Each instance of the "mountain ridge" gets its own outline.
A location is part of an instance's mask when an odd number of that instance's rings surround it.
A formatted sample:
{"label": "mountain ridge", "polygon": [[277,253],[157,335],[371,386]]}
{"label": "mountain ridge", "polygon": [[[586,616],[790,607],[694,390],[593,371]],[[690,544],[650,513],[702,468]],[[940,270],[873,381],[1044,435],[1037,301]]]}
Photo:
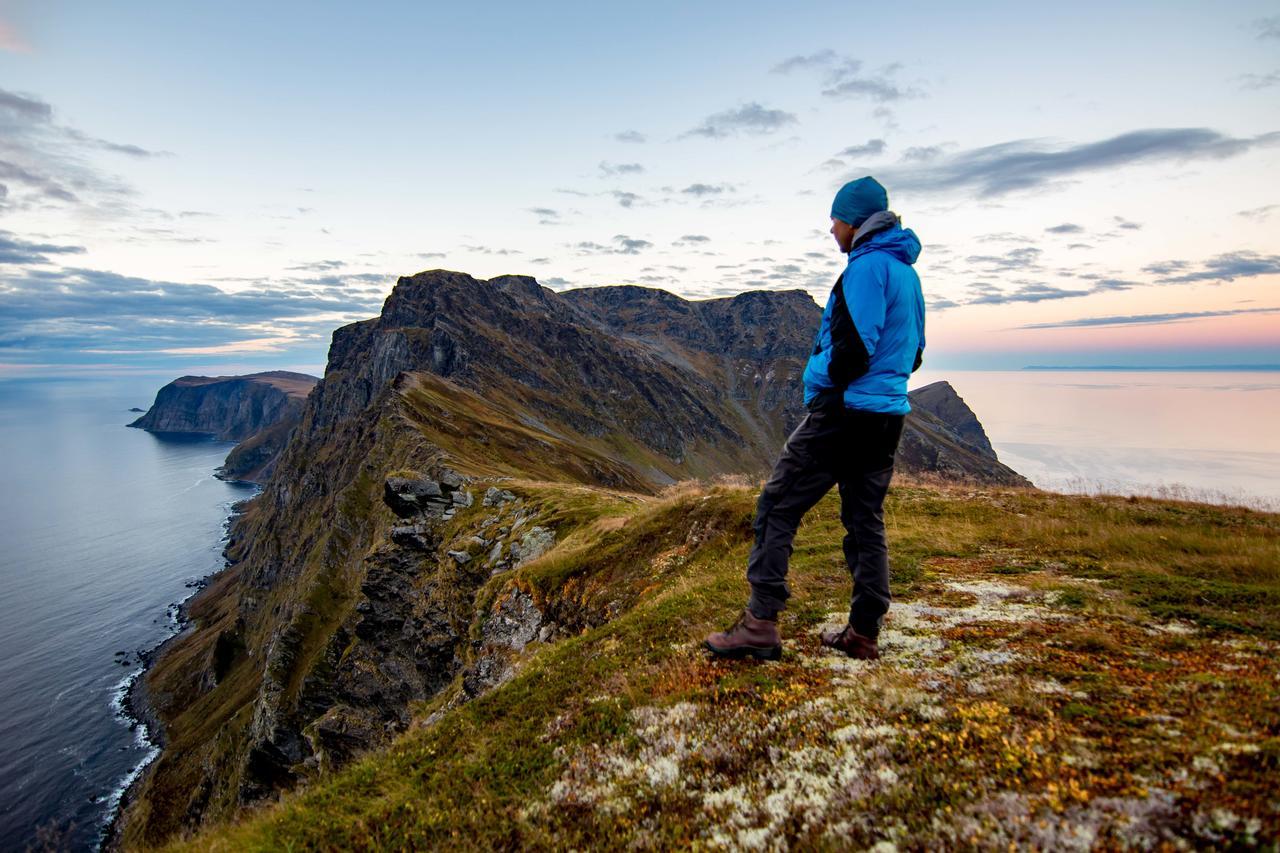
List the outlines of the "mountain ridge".
{"label": "mountain ridge", "polygon": [[[399,279],[379,316],[334,330],[324,377],[312,390],[262,492],[233,517],[224,554],[229,564],[186,604],[189,626],[163,646],[128,701],[163,726],[166,747],[123,797],[116,837],[126,843],[152,843],[267,798],[340,764],[412,722],[412,705],[457,677],[482,692],[504,671],[475,644],[486,591],[555,537],[556,511],[502,496],[502,481],[531,477],[639,499],[679,480],[765,473],[802,414],[798,381],[820,310],[798,292],[758,292],[695,303],[648,289],[555,293],[525,275],[485,280],[437,269]],[[1023,486],[1027,483],[924,409],[913,417],[904,445],[917,451],[921,470]],[[427,496],[430,511],[405,521],[386,500],[398,489]],[[576,614],[562,602],[556,624],[590,626],[610,611]],[[480,505],[496,516],[490,528],[476,527]],[[628,312],[645,320],[624,338]],[[662,302],[672,306],[668,316],[651,309]]]}

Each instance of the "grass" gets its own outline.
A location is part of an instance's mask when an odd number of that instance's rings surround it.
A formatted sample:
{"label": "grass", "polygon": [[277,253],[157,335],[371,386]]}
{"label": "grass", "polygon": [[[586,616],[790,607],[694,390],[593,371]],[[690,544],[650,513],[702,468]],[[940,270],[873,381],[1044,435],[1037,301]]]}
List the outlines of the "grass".
{"label": "grass", "polygon": [[788,650],[779,664],[714,662],[698,646],[703,635],[730,622],[742,605],[756,486],[739,482],[683,482],[654,497],[573,485],[504,481],[558,536],[553,551],[482,588],[483,611],[506,589],[521,588],[565,631],[563,640],[528,645],[513,679],[469,702],[445,708],[455,689],[420,707],[420,723],[387,748],[165,850],[499,848],[764,847],[773,839],[819,849],[872,846],[881,840],[904,846],[992,846],[1255,845],[1280,837],[1273,776],[1279,762],[1280,516],[1187,503],[896,482],[886,503],[895,602],[882,641],[885,659],[872,665],[824,653],[815,633],[846,610],[850,583],[841,552],[838,497],[832,492],[805,518],[791,562],[793,598],[780,623]]}

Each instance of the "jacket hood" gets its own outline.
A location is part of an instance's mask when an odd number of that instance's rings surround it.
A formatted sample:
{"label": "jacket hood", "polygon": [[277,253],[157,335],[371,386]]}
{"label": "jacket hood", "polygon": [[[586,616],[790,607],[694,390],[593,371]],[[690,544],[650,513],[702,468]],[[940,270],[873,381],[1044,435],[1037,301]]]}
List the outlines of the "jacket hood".
{"label": "jacket hood", "polygon": [[854,247],[849,254],[849,260],[871,251],[885,251],[907,264],[914,264],[921,251],[921,244],[915,233],[910,229],[901,228],[901,218],[890,210],[876,212],[862,223],[854,234]]}

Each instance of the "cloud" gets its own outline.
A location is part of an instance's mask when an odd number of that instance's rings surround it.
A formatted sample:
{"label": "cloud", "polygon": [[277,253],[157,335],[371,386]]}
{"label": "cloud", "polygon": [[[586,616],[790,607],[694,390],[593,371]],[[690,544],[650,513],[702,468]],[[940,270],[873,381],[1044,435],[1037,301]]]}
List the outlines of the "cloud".
{"label": "cloud", "polygon": [[1148,265],[1142,270],[1157,276],[1157,281],[1162,284],[1181,283],[1235,281],[1233,279],[1280,274],[1280,255],[1261,255],[1254,251],[1241,250],[1220,254],[1202,262],[1199,269],[1192,269],[1188,262],[1179,260],[1160,262]]}
{"label": "cloud", "polygon": [[1280,82],[1280,71],[1276,71],[1265,74],[1258,74],[1248,73],[1240,75],[1235,79],[1240,80],[1240,88],[1244,90],[1259,90],[1269,88]]}
{"label": "cloud", "polygon": [[827,68],[837,60],[837,54],[832,50],[826,49],[812,54],[793,56],[777,64],[771,69],[771,73],[786,74],[796,70],[806,70],[814,68]]}
{"label": "cloud", "polygon": [[1280,39],[1280,16],[1273,16],[1271,17],[1255,19],[1252,23],[1257,38],[1262,39]]}
{"label": "cloud", "polygon": [[539,217],[539,224],[550,225],[559,224],[559,218],[560,214],[558,210],[546,207],[533,207],[525,209]]}
{"label": "cloud", "polygon": [[942,154],[942,146],[917,146],[907,148],[903,154],[901,160],[905,162],[926,162],[934,160]]}
{"label": "cloud", "polygon": [[335,270],[347,265],[342,260],[320,260],[286,268],[292,270],[319,271]]}
{"label": "cloud", "polygon": [[882,154],[886,147],[886,142],[882,139],[878,138],[874,138],[861,145],[850,146],[837,153],[835,157],[849,157],[874,156]]}
{"label": "cloud", "polygon": [[717,184],[695,183],[687,186],[680,191],[681,193],[701,197],[717,195],[727,192],[734,192],[734,187],[730,184]]}
{"label": "cloud", "polygon": [[988,267],[988,272],[1000,272],[1014,270],[1034,270],[1040,268],[1039,260],[1042,250],[1032,246],[1027,246],[1009,250],[1004,256],[984,255],[973,255],[966,258],[967,263]]}
{"label": "cloud", "polygon": [[1045,232],[1057,234],[1071,234],[1082,233],[1085,229],[1081,226],[1070,223],[1064,223],[1059,225],[1045,228]]}
{"label": "cloud", "polygon": [[973,191],[981,198],[996,197],[1015,191],[1040,188],[1057,179],[1144,163],[1201,159],[1222,159],[1239,155],[1255,148],[1280,142],[1280,131],[1243,138],[1229,137],[1205,127],[1137,130],[1095,142],[1064,146],[1052,146],[1042,140],[1024,139],[959,152],[939,162],[914,166],[890,167],[880,171],[881,180],[893,189],[936,192],[950,190]]}
{"label": "cloud", "polygon": [[608,192],[618,201],[619,205],[625,208],[631,208],[638,202],[642,201],[641,197],[637,194],[632,192],[616,190],[613,190]]}
{"label": "cloud", "polygon": [[1113,220],[1119,228],[1126,230],[1140,230],[1143,224],[1130,221],[1120,216],[1113,216]]}
{"label": "cloud", "polygon": [[1252,314],[1263,314],[1280,313],[1280,307],[1231,309],[1154,314],[1103,316],[1079,318],[1071,320],[1030,324],[1014,327],[1018,329],[1044,329],[1164,324],[1197,319]]}
{"label": "cloud", "polygon": [[53,106],[32,95],[0,89],[0,185],[5,189],[0,195],[0,205],[6,211],[38,210],[71,205],[86,213],[114,217],[138,212],[131,203],[136,191],[117,177],[102,170],[86,156],[97,150],[138,158],[170,156],[170,152],[151,151],[140,146],[105,140],[55,122]]}
{"label": "cloud", "polygon": [[638,174],[643,173],[645,169],[643,165],[639,163],[622,163],[614,164],[604,161],[600,161],[599,166],[602,176],[611,176],[623,174]]}
{"label": "cloud", "polygon": [[639,238],[632,238],[622,234],[614,235],[612,245],[606,245],[584,240],[574,245],[579,254],[612,254],[635,255],[642,251],[653,247],[653,243]]}
{"label": "cloud", "polygon": [[644,134],[634,130],[628,130],[614,134],[614,139],[621,142],[632,143],[643,143],[647,141],[647,137]]}
{"label": "cloud", "polygon": [[688,234],[682,236],[680,239],[687,242],[701,243],[708,242],[711,240],[708,236],[696,234]]}
{"label": "cloud", "polygon": [[759,135],[773,132],[798,121],[794,114],[776,109],[769,109],[756,102],[751,102],[742,106],[716,113],[706,118],[701,125],[686,132],[679,137],[702,136],[709,138],[725,138],[742,132]]}
{"label": "cloud", "polygon": [[336,325],[377,314],[392,279],[385,274],[367,274],[261,281],[235,293],[210,285],[154,280],[87,268],[44,270],[29,268],[8,277],[0,294],[0,350],[13,359],[43,352],[73,351],[124,354],[190,351],[240,344],[253,349],[245,340],[266,338],[323,344]]}
{"label": "cloud", "polygon": [[54,254],[79,254],[87,251],[81,246],[30,242],[21,238],[9,231],[0,230],[0,264],[43,264],[54,263],[47,255]]}
{"label": "cloud", "polygon": [[1271,204],[1255,208],[1239,211],[1237,215],[1244,218],[1259,221],[1265,220],[1270,215],[1272,211],[1280,207],[1280,205],[1275,204]]}
{"label": "cloud", "polygon": [[1037,302],[1089,295],[1090,290],[1071,290],[1038,282],[1024,283],[1012,291],[1001,291],[988,284],[983,283],[977,286],[981,293],[966,303],[979,305],[986,304],[1002,304],[1024,302]]}
{"label": "cloud", "polygon": [[786,74],[795,71],[819,70],[824,72],[824,87],[821,91],[824,96],[840,99],[855,97],[865,97],[877,102],[884,103],[923,96],[923,92],[913,87],[903,86],[891,78],[902,67],[901,63],[892,63],[871,74],[861,74],[863,62],[850,58],[843,58],[834,51],[828,49],[811,54],[793,56],[774,66],[771,72]]}

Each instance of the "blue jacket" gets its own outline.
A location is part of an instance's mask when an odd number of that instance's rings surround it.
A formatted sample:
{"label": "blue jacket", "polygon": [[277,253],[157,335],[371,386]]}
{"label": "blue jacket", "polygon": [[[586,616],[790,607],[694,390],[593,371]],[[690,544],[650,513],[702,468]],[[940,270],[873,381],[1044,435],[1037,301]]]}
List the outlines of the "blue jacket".
{"label": "blue jacket", "polygon": [[846,268],[827,299],[812,352],[803,373],[805,406],[833,399],[843,386],[843,404],[850,408],[896,414],[908,414],[907,379],[919,367],[925,345],[923,297],[919,277],[913,267],[922,246],[912,229],[903,229],[897,216],[888,211],[876,214],[859,228]]}

